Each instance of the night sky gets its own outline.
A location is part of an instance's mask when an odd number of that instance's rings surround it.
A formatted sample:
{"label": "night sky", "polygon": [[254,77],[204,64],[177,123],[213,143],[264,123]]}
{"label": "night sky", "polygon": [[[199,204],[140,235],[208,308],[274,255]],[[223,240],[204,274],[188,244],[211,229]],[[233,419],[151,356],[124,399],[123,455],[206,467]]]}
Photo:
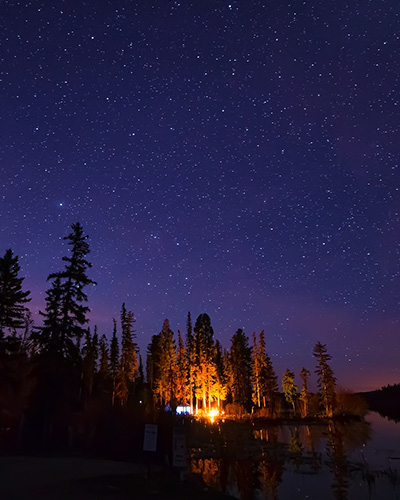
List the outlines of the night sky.
{"label": "night sky", "polygon": [[92,323],[110,338],[113,317],[119,318],[122,303],[135,312],[138,341],[143,358],[152,335],[160,331],[164,318],[169,318],[173,332],[184,331],[188,310],[194,319],[204,311],[211,317],[214,333],[226,349],[238,327],[248,335],[265,330],[268,349],[280,381],[285,368],[314,370],[313,346],[319,339],[333,356],[332,365],[340,386],[362,390],[400,381],[399,238],[399,165],[400,139],[399,128],[400,6],[398,0],[326,1],[227,1],[216,0],[66,1],[54,0],[46,2],[1,1],[0,6],[0,254],[10,247],[19,256],[25,287],[32,291],[31,308],[38,322],[37,311],[44,308],[47,274],[61,270],[68,246],[62,239],[79,220],[90,238],[92,269],[88,275],[99,284],[88,291]]}

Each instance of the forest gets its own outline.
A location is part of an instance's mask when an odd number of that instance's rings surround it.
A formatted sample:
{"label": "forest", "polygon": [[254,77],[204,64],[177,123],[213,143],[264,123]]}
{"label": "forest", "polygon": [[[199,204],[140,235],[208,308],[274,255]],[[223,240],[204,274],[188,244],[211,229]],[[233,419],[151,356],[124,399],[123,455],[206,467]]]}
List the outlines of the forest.
{"label": "forest", "polygon": [[166,318],[159,334],[153,335],[147,349],[144,367],[136,342],[134,313],[122,304],[119,319],[114,319],[111,339],[89,326],[87,316],[89,310],[86,288],[95,284],[88,276],[92,264],[86,259],[90,251],[88,240],[80,223],[75,223],[65,238],[69,246],[69,254],[63,258],[63,269],[48,276],[49,287],[46,293],[44,311],[40,311],[42,325],[34,325],[29,307],[30,291],[25,290],[18,258],[9,248],[0,259],[0,445],[12,449],[18,446],[39,448],[60,447],[76,447],[106,449],[117,447],[121,450],[129,439],[140,441],[140,432],[135,433],[134,423],[151,422],[182,410],[198,417],[254,418],[277,419],[337,418],[364,411],[363,403],[337,390],[336,379],[330,364],[331,358],[325,345],[318,342],[314,347],[317,393],[310,392],[311,371],[304,367],[300,372],[301,387],[296,386],[294,373],[288,368],[280,379],[276,374],[266,344],[264,332],[254,333],[250,341],[241,328],[233,334],[229,348],[225,350],[214,336],[210,318],[205,312],[192,322],[191,313],[187,313],[186,332],[174,335]]}

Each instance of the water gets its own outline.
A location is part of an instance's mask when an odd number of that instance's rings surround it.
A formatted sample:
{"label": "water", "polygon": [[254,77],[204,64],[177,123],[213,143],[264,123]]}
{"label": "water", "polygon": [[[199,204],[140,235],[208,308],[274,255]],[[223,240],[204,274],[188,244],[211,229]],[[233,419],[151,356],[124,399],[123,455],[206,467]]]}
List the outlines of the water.
{"label": "water", "polygon": [[339,422],[324,424],[253,425],[248,423],[230,422],[220,423],[191,433],[192,457],[191,463],[192,471],[200,475],[205,482],[240,500],[296,500],[313,499],[334,500],[390,500],[400,499],[400,424],[382,417],[378,414],[370,412],[364,421]]}

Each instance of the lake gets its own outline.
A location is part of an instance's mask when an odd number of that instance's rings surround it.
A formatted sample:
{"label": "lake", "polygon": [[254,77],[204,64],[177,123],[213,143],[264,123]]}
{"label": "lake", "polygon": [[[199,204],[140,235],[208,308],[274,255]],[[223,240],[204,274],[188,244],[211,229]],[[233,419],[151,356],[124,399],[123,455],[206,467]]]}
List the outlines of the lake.
{"label": "lake", "polygon": [[400,499],[400,424],[383,417],[371,411],[363,421],[316,423],[256,424],[227,421],[208,425],[191,433],[191,471],[199,474],[206,483],[240,500],[300,500],[308,499],[389,500]]}

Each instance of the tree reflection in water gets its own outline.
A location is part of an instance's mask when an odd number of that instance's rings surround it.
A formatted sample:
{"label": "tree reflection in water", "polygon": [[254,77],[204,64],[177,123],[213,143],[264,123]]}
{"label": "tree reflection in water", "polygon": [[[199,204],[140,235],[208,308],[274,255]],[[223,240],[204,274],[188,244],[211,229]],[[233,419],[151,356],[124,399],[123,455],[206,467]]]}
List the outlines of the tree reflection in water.
{"label": "tree reflection in water", "polygon": [[335,499],[340,500],[347,500],[347,493],[349,486],[349,465],[346,453],[345,453],[343,433],[340,429],[339,426],[332,422],[328,426],[328,439],[327,448],[328,466],[333,474],[332,490],[334,494]]}
{"label": "tree reflection in water", "polygon": [[200,442],[193,442],[192,455],[192,472],[199,474],[206,483],[241,500],[263,499],[268,500],[279,500],[279,486],[295,473],[299,479],[316,477],[320,471],[328,469],[332,475],[331,489],[333,497],[338,500],[347,500],[351,473],[358,474],[356,478],[361,479],[361,464],[350,464],[347,454],[353,450],[360,450],[370,437],[370,425],[363,421],[339,422],[330,420],[323,423],[304,424],[299,422],[288,425],[267,424],[257,427],[249,422],[221,424],[218,434],[213,433],[211,447],[209,442],[203,447]]}

